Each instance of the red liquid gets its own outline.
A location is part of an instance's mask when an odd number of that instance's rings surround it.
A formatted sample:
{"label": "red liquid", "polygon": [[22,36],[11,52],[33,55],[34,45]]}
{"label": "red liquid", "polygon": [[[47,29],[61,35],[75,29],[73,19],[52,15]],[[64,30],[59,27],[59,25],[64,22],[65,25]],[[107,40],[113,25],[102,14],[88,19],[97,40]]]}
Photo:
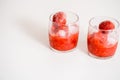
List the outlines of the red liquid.
{"label": "red liquid", "polygon": [[99,32],[97,33],[96,33],[88,35],[88,40],[87,41],[88,45],[88,49],[90,53],[96,56],[101,57],[108,57],[113,56],[116,50],[117,46],[117,41],[114,43],[109,43],[108,40],[108,36],[107,38],[108,34],[104,34],[100,32]]}
{"label": "red liquid", "polygon": [[62,37],[64,36],[60,36],[56,34],[58,33],[54,34],[55,33],[51,34],[53,33],[50,34],[49,32],[49,38],[50,46],[55,49],[61,51],[65,51],[75,48],[77,44],[78,40],[78,32],[74,33],[75,34],[70,34],[66,32],[65,36],[66,35],[67,36]]}

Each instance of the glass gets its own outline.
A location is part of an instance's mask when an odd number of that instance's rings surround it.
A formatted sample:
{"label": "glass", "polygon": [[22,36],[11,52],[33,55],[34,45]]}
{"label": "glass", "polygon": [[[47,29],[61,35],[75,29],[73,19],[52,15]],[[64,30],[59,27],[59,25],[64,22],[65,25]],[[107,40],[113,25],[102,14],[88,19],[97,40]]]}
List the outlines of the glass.
{"label": "glass", "polygon": [[49,32],[48,30],[49,36],[49,40],[50,48],[56,51],[64,51],[62,52],[70,51],[76,48],[78,40],[79,33],[79,29],[78,22],[79,18],[78,15],[72,12],[66,11],[58,11],[60,12],[56,12],[50,15],[49,22]]}
{"label": "glass", "polygon": [[87,45],[89,53],[89,55],[90,55],[97,58],[103,59],[112,57],[115,53],[118,43],[119,35],[119,23],[116,19],[109,17],[104,17],[100,16],[102,17],[96,17],[92,18],[89,22],[88,34],[87,39]]}

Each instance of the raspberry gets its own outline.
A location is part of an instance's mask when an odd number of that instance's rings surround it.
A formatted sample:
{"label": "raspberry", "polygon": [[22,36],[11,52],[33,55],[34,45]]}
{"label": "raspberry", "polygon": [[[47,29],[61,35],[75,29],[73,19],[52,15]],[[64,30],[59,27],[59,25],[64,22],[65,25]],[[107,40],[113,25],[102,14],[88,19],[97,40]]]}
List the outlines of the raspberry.
{"label": "raspberry", "polygon": [[111,30],[115,28],[115,26],[111,21],[107,20],[102,22],[99,24],[99,29],[104,30]]}
{"label": "raspberry", "polygon": [[64,12],[57,12],[57,13],[53,15],[53,20],[52,21],[58,26],[62,26],[66,24],[66,16]]}

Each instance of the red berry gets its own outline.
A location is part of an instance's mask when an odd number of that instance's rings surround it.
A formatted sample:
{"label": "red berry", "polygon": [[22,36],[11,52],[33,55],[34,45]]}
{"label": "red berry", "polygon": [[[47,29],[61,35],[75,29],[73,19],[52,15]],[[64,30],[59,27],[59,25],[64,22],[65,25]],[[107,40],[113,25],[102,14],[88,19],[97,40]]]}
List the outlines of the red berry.
{"label": "red berry", "polygon": [[61,26],[65,25],[66,23],[66,16],[64,12],[57,12],[57,13],[53,15],[53,20],[52,20],[56,25]]}
{"label": "red berry", "polygon": [[115,28],[115,26],[111,21],[107,20],[102,22],[99,24],[99,29],[104,30],[111,30]]}

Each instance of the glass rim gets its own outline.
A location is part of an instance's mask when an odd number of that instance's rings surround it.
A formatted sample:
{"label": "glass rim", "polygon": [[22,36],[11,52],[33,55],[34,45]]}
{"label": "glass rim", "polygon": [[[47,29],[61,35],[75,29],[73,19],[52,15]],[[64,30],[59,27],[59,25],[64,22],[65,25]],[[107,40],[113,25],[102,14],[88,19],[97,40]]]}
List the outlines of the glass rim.
{"label": "glass rim", "polygon": [[[118,30],[120,27],[119,28],[120,24],[119,21],[116,19],[112,17],[104,16],[94,16],[96,17],[92,17],[89,21],[89,25],[91,26],[97,26],[92,24],[92,22],[91,24],[92,20],[99,18],[102,18],[100,19],[105,18],[107,19],[105,20],[110,20],[110,19],[114,20],[117,24],[117,27],[113,29],[109,30],[106,30],[100,29],[100,31],[109,31]],[[93,27],[93,28],[94,28],[95,27]],[[97,28],[96,27],[96,29],[97,29]]]}
{"label": "glass rim", "polygon": [[[52,23],[52,18],[55,13],[60,12],[64,12],[65,14],[68,13],[66,14],[70,13],[76,17],[76,19],[70,23],[65,23],[68,24],[73,24],[79,21],[79,17],[76,13],[71,11],[67,11],[61,10],[62,11],[57,11],[52,13],[49,17],[49,19]],[[53,23],[54,23],[54,22],[53,21]]]}

